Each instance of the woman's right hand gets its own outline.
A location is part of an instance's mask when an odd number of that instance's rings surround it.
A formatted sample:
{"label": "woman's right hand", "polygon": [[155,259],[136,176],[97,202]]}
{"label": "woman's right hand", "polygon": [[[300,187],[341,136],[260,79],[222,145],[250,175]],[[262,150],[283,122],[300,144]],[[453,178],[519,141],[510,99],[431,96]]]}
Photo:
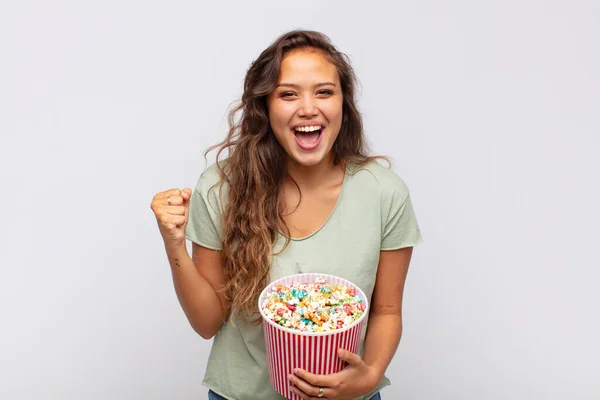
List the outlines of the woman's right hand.
{"label": "woman's right hand", "polygon": [[154,197],[151,204],[151,208],[155,214],[160,232],[167,247],[175,247],[185,245],[185,229],[187,224],[189,208],[189,202],[192,194],[192,190],[188,188],[184,188],[183,190],[173,189],[157,193]]}

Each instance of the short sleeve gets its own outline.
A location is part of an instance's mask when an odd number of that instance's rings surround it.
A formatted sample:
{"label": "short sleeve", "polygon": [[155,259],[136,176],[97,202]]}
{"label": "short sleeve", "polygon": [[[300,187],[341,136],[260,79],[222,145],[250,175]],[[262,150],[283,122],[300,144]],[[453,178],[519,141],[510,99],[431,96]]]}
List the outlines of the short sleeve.
{"label": "short sleeve", "polygon": [[190,202],[188,220],[186,228],[186,237],[187,239],[204,247],[215,250],[222,250],[221,229],[222,224],[221,219],[222,214],[221,193],[221,184],[218,183],[218,174],[213,166],[201,175],[193,192]]}
{"label": "short sleeve", "polygon": [[402,248],[415,246],[422,242],[422,237],[411,199],[408,189],[402,180],[398,178],[395,183],[393,190],[388,190],[386,198],[382,199],[382,204],[384,208],[382,215],[384,217],[381,244],[381,250],[394,250]]}

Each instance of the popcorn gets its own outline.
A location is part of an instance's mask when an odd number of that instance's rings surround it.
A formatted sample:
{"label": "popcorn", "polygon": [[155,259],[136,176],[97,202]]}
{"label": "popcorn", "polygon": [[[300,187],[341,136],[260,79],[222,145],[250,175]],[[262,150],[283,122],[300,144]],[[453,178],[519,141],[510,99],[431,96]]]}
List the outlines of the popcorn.
{"label": "popcorn", "polygon": [[351,325],[363,315],[366,305],[356,292],[356,288],[339,285],[329,285],[325,278],[318,278],[310,284],[295,282],[290,286],[284,285],[276,285],[266,297],[261,305],[263,312],[267,318],[278,324],[291,330],[296,330],[306,332],[328,332],[338,330]]}

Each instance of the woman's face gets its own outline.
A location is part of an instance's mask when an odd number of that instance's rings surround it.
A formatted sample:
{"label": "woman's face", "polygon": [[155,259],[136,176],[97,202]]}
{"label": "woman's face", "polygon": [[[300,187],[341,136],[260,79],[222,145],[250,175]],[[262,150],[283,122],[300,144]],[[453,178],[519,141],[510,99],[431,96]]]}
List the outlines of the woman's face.
{"label": "woman's face", "polygon": [[330,62],[318,51],[310,49],[298,49],[290,52],[283,58],[277,88],[266,97],[271,127],[278,141],[285,150],[290,161],[301,166],[313,166],[323,162],[331,162],[330,152],[341,128],[343,97],[337,71],[334,65]]}

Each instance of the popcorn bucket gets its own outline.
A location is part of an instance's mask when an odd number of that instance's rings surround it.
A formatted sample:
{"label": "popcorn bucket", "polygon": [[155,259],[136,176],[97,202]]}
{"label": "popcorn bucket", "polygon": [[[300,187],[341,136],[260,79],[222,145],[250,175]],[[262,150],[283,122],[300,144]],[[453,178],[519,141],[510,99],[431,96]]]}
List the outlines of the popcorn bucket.
{"label": "popcorn bucket", "polygon": [[[277,392],[288,399],[297,400],[302,399],[291,391],[288,375],[293,374],[294,368],[301,368],[313,374],[325,375],[341,371],[347,364],[336,356],[338,348],[343,348],[354,353],[358,352],[362,329],[365,322],[365,317],[368,313],[368,301],[363,291],[357,286],[346,280],[332,275],[313,273],[306,273],[288,276],[272,282],[261,292],[258,303],[260,313],[262,317],[270,379],[272,385]],[[343,328],[325,332],[307,332],[291,329],[281,326],[273,321],[264,314],[262,307],[263,302],[278,284],[291,286],[293,282],[306,283],[312,283],[318,278],[326,279],[328,285],[338,285],[356,289],[356,296],[362,299],[366,307],[361,317],[350,325]]]}

